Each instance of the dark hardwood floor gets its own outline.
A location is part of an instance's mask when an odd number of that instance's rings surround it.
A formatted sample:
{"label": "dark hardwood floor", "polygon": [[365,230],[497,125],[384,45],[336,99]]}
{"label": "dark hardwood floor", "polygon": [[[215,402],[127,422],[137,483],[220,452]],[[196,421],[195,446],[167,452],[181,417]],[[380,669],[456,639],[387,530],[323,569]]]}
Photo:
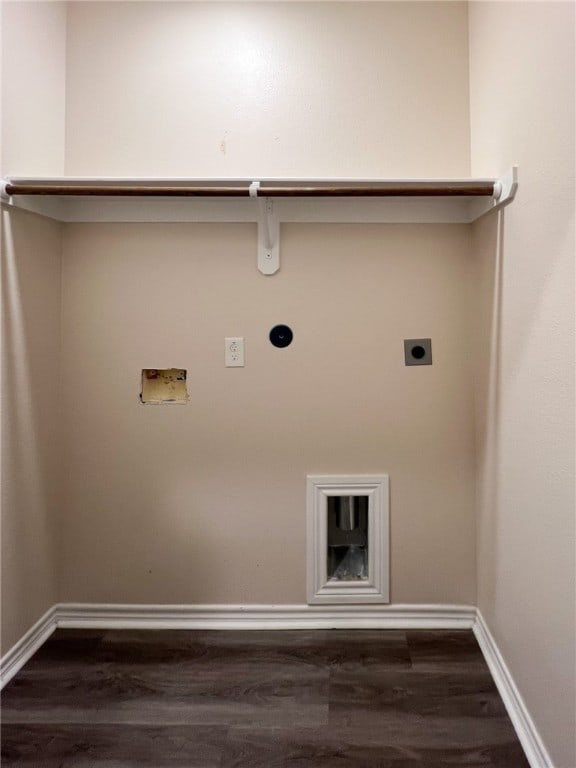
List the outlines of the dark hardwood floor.
{"label": "dark hardwood floor", "polygon": [[58,630],[5,688],[2,698],[2,768],[214,768],[295,766],[309,768],[530,768],[471,631],[330,630],[322,631],[100,631]]}

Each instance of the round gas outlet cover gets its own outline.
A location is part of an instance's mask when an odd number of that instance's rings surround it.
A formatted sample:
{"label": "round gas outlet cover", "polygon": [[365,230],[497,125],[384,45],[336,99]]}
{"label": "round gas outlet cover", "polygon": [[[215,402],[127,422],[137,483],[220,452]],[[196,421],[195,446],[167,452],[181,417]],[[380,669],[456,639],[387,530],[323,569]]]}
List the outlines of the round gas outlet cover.
{"label": "round gas outlet cover", "polygon": [[293,339],[293,333],[290,327],[286,325],[277,325],[271,329],[269,336],[271,343],[276,347],[281,348],[289,346]]}

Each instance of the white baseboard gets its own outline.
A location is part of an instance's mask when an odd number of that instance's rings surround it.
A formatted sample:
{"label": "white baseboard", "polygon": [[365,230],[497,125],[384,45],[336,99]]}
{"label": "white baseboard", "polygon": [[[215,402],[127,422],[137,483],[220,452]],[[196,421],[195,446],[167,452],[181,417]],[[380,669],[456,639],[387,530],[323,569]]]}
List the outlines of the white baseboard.
{"label": "white baseboard", "polygon": [[477,615],[473,630],[491,673],[525,753],[531,768],[555,768],[547,751],[522,697],[514,681],[511,673],[480,611],[477,609]]}
{"label": "white baseboard", "polygon": [[26,633],[0,660],[0,691],[25,664],[49,637],[56,628],[56,606],[52,606]]}
{"label": "white baseboard", "polygon": [[338,606],[278,605],[138,605],[82,604],[60,604],[55,607],[57,626],[65,628],[214,629],[319,629],[342,628],[413,629],[471,629],[475,621],[476,609],[471,606],[443,605],[344,605]]}
{"label": "white baseboard", "polygon": [[56,628],[143,629],[325,629],[333,628],[418,629],[471,629],[475,620],[475,608],[471,606],[447,605],[355,605],[329,606],[287,605],[188,605],[84,604],[61,603],[52,607],[0,661],[0,689],[18,672]]}

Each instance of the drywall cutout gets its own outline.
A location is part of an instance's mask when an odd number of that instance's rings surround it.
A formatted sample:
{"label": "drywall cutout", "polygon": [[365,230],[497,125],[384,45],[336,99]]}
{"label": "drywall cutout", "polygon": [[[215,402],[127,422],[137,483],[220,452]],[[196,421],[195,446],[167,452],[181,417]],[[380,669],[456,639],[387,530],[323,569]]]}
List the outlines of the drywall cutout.
{"label": "drywall cutout", "polygon": [[142,389],[140,397],[142,403],[149,404],[165,404],[186,403],[188,399],[186,380],[186,369],[171,368],[169,369],[142,369]]}
{"label": "drywall cutout", "polygon": [[404,340],[405,362],[405,366],[426,365],[432,365],[431,339],[412,339]]}

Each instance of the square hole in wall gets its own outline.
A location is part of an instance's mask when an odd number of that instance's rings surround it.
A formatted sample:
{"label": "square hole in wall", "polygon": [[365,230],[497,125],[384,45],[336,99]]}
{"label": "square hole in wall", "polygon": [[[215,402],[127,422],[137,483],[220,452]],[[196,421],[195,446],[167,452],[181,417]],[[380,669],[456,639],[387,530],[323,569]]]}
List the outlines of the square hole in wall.
{"label": "square hole in wall", "polygon": [[168,369],[142,369],[142,386],[140,398],[142,403],[153,404],[187,403],[188,398],[186,379],[186,369],[172,368]]}
{"label": "square hole in wall", "polygon": [[405,366],[432,365],[432,357],[431,338],[424,339],[404,339]]}

